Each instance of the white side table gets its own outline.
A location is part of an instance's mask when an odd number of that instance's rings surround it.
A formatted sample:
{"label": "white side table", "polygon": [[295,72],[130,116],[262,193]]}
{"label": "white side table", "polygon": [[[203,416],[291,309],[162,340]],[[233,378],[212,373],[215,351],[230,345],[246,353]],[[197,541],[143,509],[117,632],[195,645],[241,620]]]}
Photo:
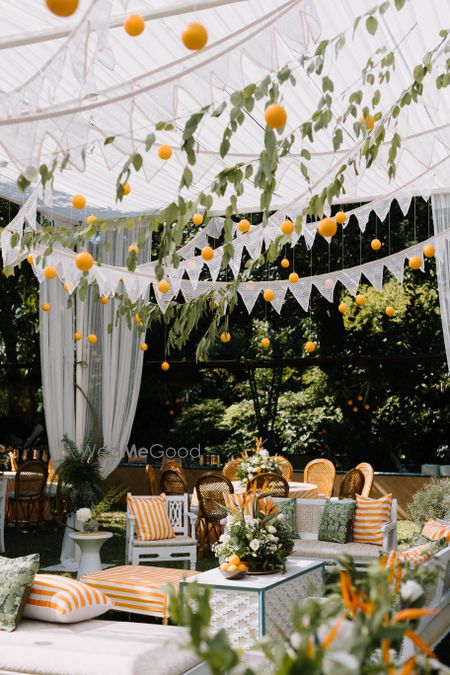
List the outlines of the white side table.
{"label": "white side table", "polygon": [[103,531],[93,533],[75,532],[70,532],[69,535],[75,542],[80,547],[81,553],[77,575],[77,579],[84,575],[91,574],[100,571],[102,567],[100,555],[100,550],[105,541],[109,539],[113,536],[113,532]]}

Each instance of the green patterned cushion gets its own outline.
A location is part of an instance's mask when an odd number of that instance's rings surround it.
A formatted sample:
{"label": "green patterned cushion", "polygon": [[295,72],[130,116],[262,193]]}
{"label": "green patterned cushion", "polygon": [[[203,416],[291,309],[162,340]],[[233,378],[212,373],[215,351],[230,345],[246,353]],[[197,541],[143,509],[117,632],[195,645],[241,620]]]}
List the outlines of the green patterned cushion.
{"label": "green patterned cushion", "polygon": [[283,513],[285,518],[285,522],[290,532],[291,537],[295,539],[298,538],[296,516],[296,498],[277,498],[274,500],[278,505],[279,510]]}
{"label": "green patterned cushion", "polygon": [[33,583],[34,578],[39,568],[39,554],[34,554],[13,559],[0,557],[0,630],[11,632],[16,628],[20,620],[25,604]]}
{"label": "green patterned cushion", "polygon": [[319,527],[318,539],[321,541],[329,541],[343,544],[352,540],[352,526],[355,507],[355,502],[348,500],[327,500]]}

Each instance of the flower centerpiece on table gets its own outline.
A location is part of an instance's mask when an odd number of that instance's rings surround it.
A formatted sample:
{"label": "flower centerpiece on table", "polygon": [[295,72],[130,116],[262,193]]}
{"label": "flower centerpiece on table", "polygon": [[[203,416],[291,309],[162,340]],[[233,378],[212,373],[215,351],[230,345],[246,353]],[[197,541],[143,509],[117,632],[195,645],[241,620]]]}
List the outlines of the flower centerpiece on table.
{"label": "flower centerpiece on table", "polygon": [[262,438],[256,438],[256,444],[251,455],[246,451],[241,454],[241,461],[236,472],[236,478],[246,484],[261,473],[271,473],[282,474],[281,468],[276,458],[269,455],[269,451],[263,447]]}
{"label": "flower centerpiece on table", "polygon": [[287,558],[293,551],[293,540],[290,529],[285,522],[285,518],[281,505],[279,509],[268,494],[257,495],[253,493],[246,496],[241,507],[234,510],[230,508],[227,518],[225,533],[220,536],[218,543],[214,545],[213,550],[221,563],[227,562],[234,556],[238,556],[241,562],[245,564],[251,573],[285,570]]}
{"label": "flower centerpiece on table", "polygon": [[76,523],[81,525],[81,531],[88,533],[93,533],[97,532],[99,528],[99,524],[97,520],[93,518],[91,508],[81,508],[76,511]]}

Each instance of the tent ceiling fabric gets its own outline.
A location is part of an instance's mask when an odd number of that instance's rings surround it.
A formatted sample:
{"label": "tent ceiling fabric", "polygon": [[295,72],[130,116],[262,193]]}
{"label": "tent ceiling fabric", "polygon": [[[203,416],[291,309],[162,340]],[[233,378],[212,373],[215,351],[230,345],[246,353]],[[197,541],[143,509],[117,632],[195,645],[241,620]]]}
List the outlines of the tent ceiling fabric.
{"label": "tent ceiling fabric", "polygon": [[[149,3],[142,0],[80,0],[80,10],[66,23],[46,10],[44,0],[11,0],[0,29],[0,57],[3,66],[0,99],[0,161],[8,163],[0,168],[0,195],[15,201],[24,201],[14,182],[22,169],[49,160],[55,150],[69,151],[73,163],[55,177],[52,211],[56,215],[75,220],[80,218],[71,208],[71,195],[82,192],[87,198],[88,210],[104,218],[155,212],[175,198],[186,158],[179,149],[184,121],[206,103],[225,101],[232,91],[296,61],[301,54],[313,52],[317,41],[348,29],[346,45],[337,58],[327,58],[324,73],[333,80],[337,95],[333,110],[337,118],[346,107],[348,92],[363,87],[363,105],[369,105],[375,87],[358,85],[362,68],[381,46],[396,52],[396,67],[389,83],[383,85],[379,112],[386,111],[412,79],[412,70],[427,50],[432,50],[439,41],[439,31],[450,26],[450,4],[437,0],[409,0],[399,13],[391,7],[381,18],[377,33],[371,37],[361,24],[352,40],[353,22],[357,15],[374,7],[374,0],[338,0],[236,0],[232,3],[176,0],[171,7],[192,8],[186,13],[147,20],[145,33],[133,40],[117,22],[125,13],[149,13]],[[356,176],[349,170],[346,181],[346,201],[365,201],[405,188],[418,195],[449,189],[449,93],[425,82],[423,101],[403,111],[396,127],[386,130],[386,143],[373,166]],[[273,207],[303,207],[311,193],[299,170],[301,147],[312,150],[310,172],[314,193],[326,185],[342,162],[358,148],[350,120],[344,130],[344,143],[337,154],[332,152],[332,129],[320,131],[312,147],[296,139],[290,155],[280,161]],[[218,171],[237,162],[257,158],[263,146],[264,121],[262,100],[233,138],[229,156],[222,160],[217,150],[228,115],[217,118],[206,117],[195,136],[200,148],[192,188],[182,196],[194,197],[200,190],[207,191]],[[115,200],[115,182],[126,157],[139,146],[156,121],[176,119],[176,131],[157,133],[157,143],[169,143],[175,150],[170,162],[161,162],[154,148],[145,154],[142,172],[131,174],[132,192],[120,205]],[[321,95],[321,76],[309,75],[298,65],[295,70],[297,86],[282,85],[283,104],[288,112],[287,134],[309,118]],[[207,49],[188,55],[179,38],[186,24],[194,20],[202,21],[210,34]],[[386,172],[388,142],[396,130],[403,140],[396,180],[389,182]],[[259,194],[248,181],[238,203],[241,212],[259,211]],[[227,197],[214,199],[213,212],[220,213],[228,203]],[[157,15],[166,8],[167,2],[157,0],[150,5]],[[63,38],[52,35],[63,26],[73,30]],[[435,56],[434,79],[446,54]],[[82,147],[88,148],[85,167],[81,159]],[[104,146],[104,139],[116,135],[116,142]]]}

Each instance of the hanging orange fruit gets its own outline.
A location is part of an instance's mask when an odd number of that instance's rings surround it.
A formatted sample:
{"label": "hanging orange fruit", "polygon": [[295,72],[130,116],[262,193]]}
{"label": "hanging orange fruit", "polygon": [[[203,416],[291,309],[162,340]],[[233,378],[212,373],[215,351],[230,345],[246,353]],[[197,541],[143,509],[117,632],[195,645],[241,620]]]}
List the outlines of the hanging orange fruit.
{"label": "hanging orange fruit", "polygon": [[44,303],[41,305],[41,309],[45,312],[49,312],[51,308],[51,307],[50,303]]}
{"label": "hanging orange fruit", "polygon": [[363,116],[360,116],[359,121],[360,127],[365,126],[366,130],[370,130],[374,128],[374,124],[375,120],[373,115],[369,115],[364,118]]}
{"label": "hanging orange fruit", "polygon": [[279,130],[284,128],[286,124],[287,120],[287,114],[285,109],[281,105],[277,103],[273,103],[268,106],[265,110],[265,117],[266,125],[271,128]]}
{"label": "hanging orange fruit", "polygon": [[348,309],[348,308],[346,304],[347,303],[341,302],[338,307],[338,311],[342,314],[346,313]]}
{"label": "hanging orange fruit", "polygon": [[83,335],[79,332],[75,332],[74,335],[74,340],[77,341],[81,340],[82,336]]}
{"label": "hanging orange fruit", "polygon": [[168,281],[164,279],[162,279],[158,284],[158,289],[160,293],[164,294],[170,291],[170,285]]}
{"label": "hanging orange fruit", "polygon": [[347,217],[345,212],[341,210],[342,211],[338,211],[335,215],[335,219],[338,224],[342,224],[346,221]]}
{"label": "hanging orange fruit", "polygon": [[238,224],[237,226],[240,232],[245,233],[247,233],[250,229],[251,225],[249,221],[246,219],[242,219]]}
{"label": "hanging orange fruit", "polygon": [[142,322],[142,320],[138,313],[134,317],[134,322],[138,325],[140,325]]}
{"label": "hanging orange fruit", "polygon": [[159,157],[163,160],[167,160],[171,158],[172,154],[172,148],[168,145],[164,144],[159,147],[158,152]]}
{"label": "hanging orange fruit", "polygon": [[372,250],[377,251],[381,249],[382,244],[380,240],[376,238],[371,241],[371,246]]}
{"label": "hanging orange fruit", "polygon": [[34,264],[34,256],[30,254],[29,254],[26,259],[27,261],[30,265]]}
{"label": "hanging orange fruit", "polygon": [[420,269],[422,265],[422,259],[418,256],[412,256],[409,260],[408,264],[411,269],[416,270]]}
{"label": "hanging orange fruit", "polygon": [[125,20],[123,25],[126,32],[131,36],[135,37],[139,35],[144,31],[145,27],[145,22],[141,15],[133,14],[128,16]]}
{"label": "hanging orange fruit", "polygon": [[163,361],[161,364],[161,369],[164,371],[168,371],[170,367],[170,365],[167,361]]}
{"label": "hanging orange fruit", "polygon": [[97,336],[94,334],[88,334],[87,339],[87,341],[91,344],[96,344],[97,340]]}
{"label": "hanging orange fruit", "polygon": [[348,405],[351,406],[353,405],[353,401],[352,399],[348,399],[347,402]]}
{"label": "hanging orange fruit", "polygon": [[184,45],[187,49],[194,51],[203,49],[206,45],[208,41],[208,35],[207,31],[203,25],[199,23],[193,23],[188,25],[182,33],[181,38]]}
{"label": "hanging orange fruit", "polygon": [[123,185],[123,195],[126,196],[131,192],[131,187],[129,182],[125,182]]}
{"label": "hanging orange fruit", "polygon": [[44,276],[48,279],[53,279],[57,277],[57,271],[55,266],[51,265],[44,267],[43,273],[44,271]]}
{"label": "hanging orange fruit", "polygon": [[86,219],[86,223],[87,225],[91,225],[97,221],[97,217],[95,215],[91,214]]}
{"label": "hanging orange fruit", "polygon": [[200,213],[195,213],[193,216],[192,220],[194,225],[201,225],[203,222],[203,215]]}
{"label": "hanging orange fruit", "polygon": [[132,254],[133,253],[137,255],[139,251],[139,246],[138,248],[137,244],[133,243],[128,247],[128,254]]}
{"label": "hanging orange fruit", "polygon": [[358,412],[358,406],[354,406],[352,409],[352,410],[354,413]]}
{"label": "hanging orange fruit", "polygon": [[63,287],[64,291],[69,292],[72,290],[73,290],[73,284],[70,282],[66,281],[65,283],[64,281]]}
{"label": "hanging orange fruit", "polygon": [[73,196],[72,200],[72,204],[73,208],[80,209],[81,209],[85,208],[86,204],[86,200],[84,196],[80,194],[77,194]]}
{"label": "hanging orange fruit", "polygon": [[289,282],[293,284],[297,283],[299,280],[299,275],[295,272],[293,272],[289,274]]}
{"label": "hanging orange fruit", "polygon": [[332,218],[327,217],[321,220],[318,225],[318,232],[324,237],[332,237],[336,235],[337,231],[337,225],[336,221]]}
{"label": "hanging orange fruit", "polygon": [[360,306],[364,305],[366,302],[366,296],[363,294],[358,294],[355,299],[357,305]]}
{"label": "hanging orange fruit", "polygon": [[262,348],[267,349],[270,347],[270,339],[267,337],[263,337],[261,340],[261,344]]}
{"label": "hanging orange fruit", "polygon": [[228,332],[222,332],[220,336],[221,342],[224,343],[228,343],[231,339],[231,334]]}
{"label": "hanging orange fruit", "polygon": [[287,258],[283,258],[280,263],[281,267],[285,269],[289,268],[290,264],[289,260]]}
{"label": "hanging orange fruit", "polygon": [[305,349],[307,353],[312,353],[314,352],[316,348],[316,344],[312,341],[307,341],[305,345]]}
{"label": "hanging orange fruit", "polygon": [[294,231],[295,227],[293,222],[290,220],[286,219],[281,223],[280,228],[281,232],[286,235],[290,234]]}
{"label": "hanging orange fruit", "polygon": [[141,342],[139,345],[139,349],[144,352],[146,352],[148,348],[148,346],[145,342]]}
{"label": "hanging orange fruit", "polygon": [[386,315],[389,317],[393,317],[395,313],[395,308],[392,306],[387,306],[385,310]]}
{"label": "hanging orange fruit", "polygon": [[45,0],[47,7],[51,12],[60,17],[67,17],[73,15],[78,8],[79,0]]}
{"label": "hanging orange fruit", "polygon": [[435,253],[435,247],[432,245],[430,244],[423,247],[423,253],[425,257],[430,258],[434,257]]}
{"label": "hanging orange fruit", "polygon": [[211,246],[206,246],[202,248],[201,252],[201,256],[205,261],[209,261],[213,259],[214,255],[214,251]]}
{"label": "hanging orange fruit", "polygon": [[108,304],[109,299],[108,298],[107,296],[101,296],[100,299],[101,304],[105,305]]}
{"label": "hanging orange fruit", "polygon": [[275,296],[275,294],[273,290],[271,289],[265,289],[263,293],[263,297],[266,302],[271,302],[274,300]]}
{"label": "hanging orange fruit", "polygon": [[75,264],[78,269],[84,272],[86,272],[90,270],[94,264],[94,260],[91,254],[86,251],[78,253],[75,259]]}

